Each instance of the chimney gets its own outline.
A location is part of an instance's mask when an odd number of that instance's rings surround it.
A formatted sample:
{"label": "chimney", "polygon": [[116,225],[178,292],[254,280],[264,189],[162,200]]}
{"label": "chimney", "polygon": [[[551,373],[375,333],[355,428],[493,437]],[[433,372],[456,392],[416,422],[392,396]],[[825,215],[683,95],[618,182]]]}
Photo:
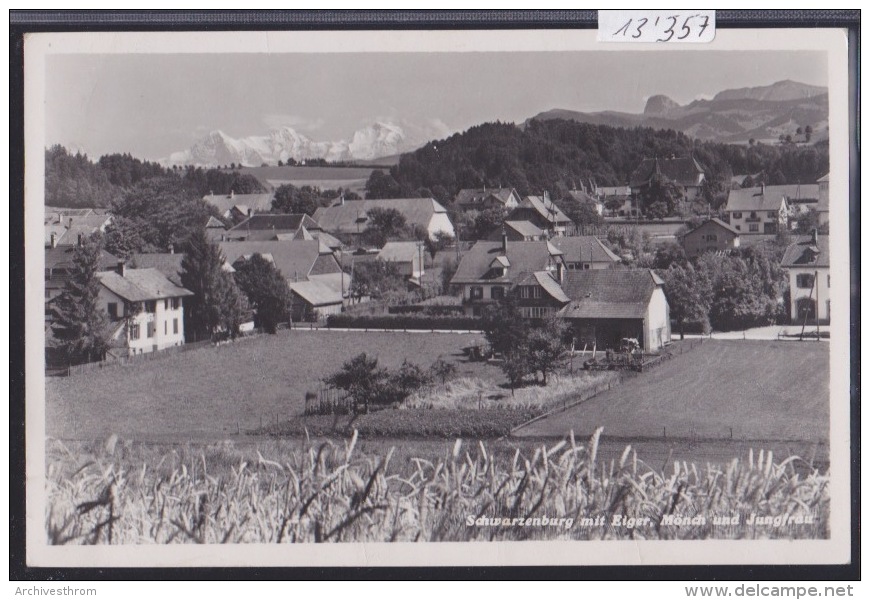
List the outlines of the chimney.
{"label": "chimney", "polygon": [[815,246],[819,245],[818,244],[818,233],[816,228],[813,228],[812,233],[812,244]]}
{"label": "chimney", "polygon": [[252,217],[253,215],[253,210],[252,208],[248,208],[247,214],[248,218]]}
{"label": "chimney", "polygon": [[561,261],[557,261],[557,278],[559,283],[562,284],[564,281],[564,267]]}
{"label": "chimney", "polygon": [[760,189],[761,187],[761,194],[763,195],[765,191],[765,184],[762,180],[761,184]]}
{"label": "chimney", "polygon": [[52,248],[56,248],[57,246],[57,234],[53,232],[50,235],[50,247]]}
{"label": "chimney", "polygon": [[508,236],[505,228],[503,224],[501,239],[502,243],[502,252],[506,257],[507,249]]}
{"label": "chimney", "polygon": [[77,237],[77,244],[80,248],[82,246],[83,238],[83,236],[80,232]]}
{"label": "chimney", "polygon": [[340,196],[340,204],[342,207],[345,203],[345,195],[343,191]]}
{"label": "chimney", "polygon": [[72,228],[73,223],[73,219],[71,216],[68,220],[68,228]]}
{"label": "chimney", "polygon": [[235,190],[231,189],[230,196],[230,198],[234,198],[234,191]]}
{"label": "chimney", "polygon": [[116,266],[116,272],[122,277],[126,276],[125,275],[125,261],[123,260],[119,260]]}
{"label": "chimney", "polygon": [[168,247],[169,252],[170,254],[174,254],[174,246],[171,242]]}

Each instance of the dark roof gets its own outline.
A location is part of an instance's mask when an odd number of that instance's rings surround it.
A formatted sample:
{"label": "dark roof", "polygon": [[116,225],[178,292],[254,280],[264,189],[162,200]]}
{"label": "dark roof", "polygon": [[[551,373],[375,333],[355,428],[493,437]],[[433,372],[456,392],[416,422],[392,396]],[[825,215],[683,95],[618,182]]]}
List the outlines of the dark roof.
{"label": "dark roof", "polygon": [[561,303],[566,303],[570,300],[562,289],[560,285],[549,271],[539,271],[529,274],[522,278],[522,280],[518,281],[517,285],[537,285],[544,289],[551,297]]}
{"label": "dark roof", "polygon": [[[73,258],[75,253],[76,247],[72,246],[63,246],[54,248],[45,248],[45,268],[56,270],[68,270],[74,266]],[[104,250],[100,250],[100,255],[98,263],[98,270],[106,270],[115,267],[120,259]]]}
{"label": "dark roof", "polygon": [[499,257],[504,256],[501,242],[485,241],[479,241],[467,252],[463,255],[456,273],[450,282],[455,284],[485,281],[513,283],[520,280],[523,276],[539,271],[546,270],[552,264],[552,257],[562,255],[559,250],[546,241],[508,241],[506,257],[510,265],[505,276],[496,277],[491,275],[493,261]]}
{"label": "dark roof", "polygon": [[639,319],[645,316],[653,291],[663,283],[650,269],[606,269],[601,270],[567,271],[564,275],[562,288],[570,299],[569,304],[559,313],[566,318],[589,319]]}
{"label": "dark roof", "polygon": [[365,231],[367,224],[367,211],[373,208],[380,208],[385,209],[394,208],[403,214],[408,225],[419,225],[428,228],[433,215],[437,213],[447,213],[446,209],[433,198],[405,198],[403,199],[349,200],[331,206],[318,208],[313,217],[323,230],[342,233],[355,233]]}
{"label": "dark roof", "polygon": [[620,258],[610,250],[595,236],[557,236],[549,240],[553,245],[563,252],[565,261],[568,262],[619,262]]}
{"label": "dark roof", "polygon": [[813,242],[812,236],[801,236],[799,240],[789,245],[786,250],[780,265],[786,267],[830,267],[829,242],[829,236],[825,235],[818,235],[816,245]]}
{"label": "dark roof", "polygon": [[136,269],[149,268],[155,268],[176,285],[181,286],[182,261],[185,255],[181,253],[140,253],[131,255],[128,266]]}
{"label": "dark roof", "polygon": [[766,185],[764,190],[776,195],[781,195],[789,201],[800,200],[818,200],[820,187],[818,183],[810,184],[797,184],[775,185]]}
{"label": "dark roof", "polygon": [[123,277],[115,271],[103,271],[96,273],[102,285],[123,299],[134,302],[176,297],[190,296],[194,294],[186,289],[175,285],[165,276],[156,269],[149,268],[145,269],[126,269]]}
{"label": "dark roof", "polygon": [[563,224],[572,222],[556,204],[551,200],[542,196],[526,196],[514,211],[518,215],[522,214],[522,209],[532,209],[546,221],[550,223]]}
{"label": "dark roof", "polygon": [[419,261],[421,253],[419,243],[414,241],[403,241],[399,242],[387,242],[377,255],[380,260],[395,262],[408,262]]}
{"label": "dark roof", "polygon": [[[512,229],[524,237],[536,237],[540,238],[543,234],[543,231],[532,223],[528,221],[518,221],[508,220],[504,222],[505,227]],[[500,240],[500,230],[498,239]]]}
{"label": "dark roof", "polygon": [[[296,280],[305,280],[313,270],[321,254],[321,243],[316,240],[294,240],[290,241],[239,241],[221,242],[219,246],[228,264],[232,265],[242,258],[249,258],[255,254],[260,254],[265,258],[272,261],[285,278],[291,281]],[[339,270],[336,263],[335,272]],[[328,257],[333,256],[327,251]]]}
{"label": "dark roof", "polygon": [[740,236],[740,232],[733,227],[729,224],[717,218],[711,218],[706,221],[683,235],[683,237],[687,236],[692,233],[700,229],[704,226],[708,224],[712,224],[717,225],[736,235]]}
{"label": "dark roof", "polygon": [[703,167],[692,157],[685,157],[681,158],[645,158],[630,176],[630,187],[640,187],[647,184],[654,174],[658,172],[679,185],[686,186],[698,184],[698,176],[704,173]]}
{"label": "dark roof", "polygon": [[760,187],[758,188],[746,188],[730,191],[725,211],[738,211],[742,212],[757,211],[770,211],[779,210],[785,197],[782,193],[765,186],[764,193]]}
{"label": "dark roof", "polygon": [[254,214],[230,229],[229,232],[264,230],[280,231],[285,232],[290,231],[294,232],[298,230],[303,226],[310,230],[319,228],[318,224],[310,217],[305,214]]}
{"label": "dark roof", "polygon": [[338,304],[342,303],[342,293],[340,287],[337,289],[328,281],[315,276],[309,281],[289,282],[290,289],[309,304],[315,307],[320,306]]}
{"label": "dark roof", "polygon": [[582,190],[572,190],[568,192],[568,193],[575,202],[582,203],[600,204],[602,201],[593,197],[586,192]]}
{"label": "dark roof", "polygon": [[273,195],[272,193],[264,193],[260,194],[205,195],[203,198],[206,202],[216,207],[222,215],[237,205],[242,205],[251,209],[257,212],[263,212],[271,210]]}
{"label": "dark roof", "polygon": [[514,188],[491,188],[461,189],[457,194],[454,200],[456,204],[465,205],[471,205],[482,204],[491,196],[503,204],[509,202],[511,195],[516,193]]}

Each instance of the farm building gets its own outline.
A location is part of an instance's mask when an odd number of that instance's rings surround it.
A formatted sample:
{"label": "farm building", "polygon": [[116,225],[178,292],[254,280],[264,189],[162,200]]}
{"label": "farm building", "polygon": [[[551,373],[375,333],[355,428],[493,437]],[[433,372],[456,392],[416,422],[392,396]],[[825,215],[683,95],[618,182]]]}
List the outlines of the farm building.
{"label": "farm building", "polygon": [[545,239],[545,232],[540,228],[528,221],[518,221],[508,220],[504,222],[502,227],[498,227],[493,230],[488,239],[491,241],[500,241],[503,234],[507,235],[509,241],[513,242],[526,241],[540,241]]}
{"label": "farm building", "polygon": [[[331,315],[342,312],[343,302],[341,275],[339,273],[337,281],[335,275],[312,276],[309,280],[289,283],[292,296],[291,305],[291,318],[297,322],[313,322]],[[348,276],[345,285],[350,282]]]}
{"label": "farm building", "polygon": [[411,279],[418,279],[424,274],[425,253],[426,251],[422,243],[413,241],[406,241],[402,242],[388,242],[380,251],[377,256],[379,260],[397,264],[404,277]]}
{"label": "farm building", "polygon": [[740,247],[740,233],[733,227],[717,218],[713,218],[706,221],[682,236],[679,240],[688,258],[694,258],[706,252],[726,251]]}
{"label": "farm building", "polygon": [[309,216],[305,214],[252,214],[224,233],[220,241],[265,241],[293,239],[314,239],[309,235],[305,234],[312,231],[320,230],[320,226]]}
{"label": "farm building", "polygon": [[568,270],[608,269],[616,266],[622,260],[610,250],[595,236],[560,236],[550,240],[555,247],[563,253],[563,259]]}
{"label": "farm building", "polygon": [[797,241],[788,246],[780,265],[787,271],[790,295],[789,315],[792,322],[796,324],[811,323],[829,323],[831,318],[830,295],[830,261],[828,236],[814,233],[809,236],[803,236]]}
{"label": "farm building", "polygon": [[225,234],[227,227],[220,220],[211,215],[205,225],[206,235],[209,240],[215,242],[220,241]]}
{"label": "farm building", "polygon": [[567,193],[573,202],[579,205],[584,205],[588,206],[598,214],[598,215],[603,216],[604,212],[604,201],[591,195],[584,190],[571,190]]}
{"label": "farm building", "polygon": [[573,223],[555,203],[549,198],[549,193],[545,192],[542,196],[528,196],[523,199],[519,206],[510,212],[507,220],[516,221],[529,221],[537,227],[550,232],[554,235],[565,235],[573,227]]}
{"label": "farm building", "polygon": [[45,240],[44,244],[46,248],[55,248],[59,246],[73,247],[79,245],[83,239],[97,233],[105,232],[106,228],[112,221],[112,216],[104,213],[97,213],[89,208],[87,214],[70,214],[62,212],[47,213],[44,224],[45,234]]}
{"label": "farm building", "polygon": [[98,296],[101,308],[108,314],[113,330],[112,341],[132,355],[157,351],[165,348],[185,344],[183,298],[194,295],[190,291],[175,284],[155,268],[138,269],[126,268],[124,261],[119,261],[114,271],[101,271],[97,273],[101,286]]}
{"label": "farm building", "polygon": [[595,346],[599,349],[618,349],[623,338],[636,338],[645,352],[656,352],[671,341],[670,318],[669,307],[663,289],[664,282],[650,269],[609,269],[603,270],[570,271],[565,274],[562,289],[570,301],[556,314],[570,322],[578,345]]}
{"label": "farm building", "polygon": [[728,215],[730,225],[741,234],[776,234],[779,229],[786,225],[788,214],[788,206],[785,195],[781,191],[771,190],[762,185],[758,188],[749,188],[730,191],[725,211]]}
{"label": "farm building", "polygon": [[340,200],[331,206],[318,208],[312,217],[318,222],[323,230],[337,236],[343,235],[357,240],[368,226],[368,211],[374,208],[385,209],[394,209],[404,216],[407,225],[411,227],[418,226],[426,230],[432,240],[440,232],[455,238],[455,231],[444,207],[433,198],[406,198],[404,199],[355,200]]}
{"label": "farm building", "polygon": [[465,212],[475,211],[480,212],[487,209],[493,208],[497,208],[505,210],[510,210],[517,207],[521,203],[521,198],[514,188],[484,188],[474,189],[463,189],[458,192],[454,199],[454,205],[456,209]]}

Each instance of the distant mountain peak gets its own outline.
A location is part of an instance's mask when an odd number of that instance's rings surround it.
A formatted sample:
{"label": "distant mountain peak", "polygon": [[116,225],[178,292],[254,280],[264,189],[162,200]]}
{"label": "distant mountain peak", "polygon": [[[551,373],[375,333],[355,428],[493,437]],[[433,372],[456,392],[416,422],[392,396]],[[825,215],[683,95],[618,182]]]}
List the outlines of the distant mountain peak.
{"label": "distant mountain peak", "polygon": [[648,98],[644,111],[644,115],[659,115],[664,114],[675,108],[679,108],[681,106],[669,97],[665,95],[655,95]]}

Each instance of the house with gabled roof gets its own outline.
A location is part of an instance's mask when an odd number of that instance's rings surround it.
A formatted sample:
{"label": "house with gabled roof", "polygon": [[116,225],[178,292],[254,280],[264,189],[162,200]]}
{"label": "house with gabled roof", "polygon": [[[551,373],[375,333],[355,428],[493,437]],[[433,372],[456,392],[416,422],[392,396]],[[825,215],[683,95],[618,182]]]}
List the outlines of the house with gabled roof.
{"label": "house with gabled roof", "polygon": [[[291,314],[296,315],[297,320],[313,316],[320,317],[341,311],[344,299],[350,289],[351,276],[343,272],[331,249],[318,240],[289,240],[285,241],[245,241],[221,242],[219,246],[227,264],[233,265],[256,254],[273,263],[286,280],[292,294]],[[319,285],[296,285],[314,281]]]}
{"label": "house with gabled roof", "polygon": [[455,231],[445,208],[433,198],[406,198],[363,200],[346,200],[342,198],[329,207],[319,207],[312,218],[319,223],[322,229],[336,236],[345,236],[357,241],[368,226],[368,212],[375,208],[397,210],[404,217],[408,227],[419,227],[427,231],[431,239],[435,239],[439,232],[455,238]]}
{"label": "house with gabled roof", "polygon": [[222,221],[211,215],[205,225],[206,236],[211,242],[220,241],[223,236],[225,235],[227,228]]}
{"label": "house with gabled roof", "polygon": [[508,211],[518,206],[522,199],[513,187],[485,188],[461,189],[454,198],[454,207],[458,210],[465,212],[475,211],[480,212],[493,208],[498,208]]}
{"label": "house with gabled roof", "polygon": [[603,216],[605,207],[604,206],[604,201],[588,193],[584,190],[575,190],[577,189],[568,191],[568,197],[578,205],[587,206],[596,212],[599,216]]}
{"label": "house with gabled roof", "polygon": [[127,268],[123,261],[119,261],[114,270],[96,272],[101,285],[98,297],[100,306],[108,315],[112,328],[111,340],[114,345],[123,349],[130,355],[151,352],[185,344],[183,299],[194,295],[190,291],[175,284],[155,268]]}
{"label": "house with gabled roof", "polygon": [[511,242],[504,236],[501,242],[480,241],[464,254],[451,281],[451,286],[461,287],[465,314],[480,316],[486,306],[503,300],[517,284],[536,272],[552,272],[556,280],[560,279],[565,269],[561,251],[547,241],[521,242]]}
{"label": "house with gabled roof", "polygon": [[108,214],[95,212],[90,209],[86,214],[52,213],[53,218],[45,220],[44,226],[45,236],[44,246],[51,249],[60,246],[76,246],[81,244],[83,239],[87,238],[98,232],[103,233],[114,218]]}
{"label": "house with gabled roof", "polygon": [[684,199],[690,201],[700,196],[702,186],[706,176],[704,169],[693,156],[688,157],[679,157],[661,158],[657,157],[644,159],[632,173],[630,177],[629,186],[634,197],[639,196],[656,176],[663,176],[682,188],[684,192]]}
{"label": "house with gabled roof", "polygon": [[507,220],[514,221],[528,221],[543,230],[548,231],[552,235],[565,235],[573,229],[574,225],[570,218],[550,199],[549,193],[545,192],[542,196],[533,195],[525,197],[517,208],[509,213]]}
{"label": "house with gabled roof", "polygon": [[671,342],[670,316],[668,303],[664,291],[664,282],[650,269],[615,269],[601,270],[571,271],[566,273],[562,286],[565,293],[571,300],[556,314],[569,322],[575,336],[575,346],[603,349],[619,349],[622,338],[636,338],[644,352],[657,352]]}
{"label": "house with gabled roof", "polygon": [[711,218],[680,237],[679,241],[687,257],[694,258],[708,252],[719,252],[730,251],[740,247],[740,232],[729,224],[717,218]]}
{"label": "house with gabled roof", "polygon": [[399,241],[397,242],[387,242],[379,252],[377,256],[379,260],[396,264],[405,278],[419,280],[424,273],[426,250],[421,242],[413,241]]}
{"label": "house with gabled roof", "polygon": [[801,236],[786,248],[780,265],[787,271],[789,284],[789,317],[793,323],[802,324],[829,323],[831,318],[830,291],[831,278],[830,271],[829,236],[814,233],[808,236]]}
{"label": "house with gabled roof", "polygon": [[767,234],[775,234],[782,228],[786,226],[789,212],[786,197],[782,192],[775,189],[768,189],[763,183],[760,187],[735,190],[730,191],[725,209],[730,225],[742,235]]}
{"label": "house with gabled roof", "polygon": [[550,239],[551,243],[563,253],[563,257],[566,267],[569,271],[578,270],[601,269],[612,268],[621,262],[621,258],[605,246],[601,240],[594,236],[561,236]]}
{"label": "house with gabled roof", "polygon": [[220,215],[226,218],[232,218],[237,219],[246,217],[250,214],[271,211],[274,194],[270,193],[246,194],[236,194],[232,191],[228,194],[210,194],[203,196],[203,200],[217,209]]}
{"label": "house with gabled roof", "polygon": [[[53,320],[52,303],[63,291],[75,267],[74,262],[75,246],[62,245],[53,248],[45,247],[44,280],[45,314],[47,322]],[[118,264],[119,258],[102,249],[101,248],[97,265],[98,270],[107,270],[113,268]]]}

